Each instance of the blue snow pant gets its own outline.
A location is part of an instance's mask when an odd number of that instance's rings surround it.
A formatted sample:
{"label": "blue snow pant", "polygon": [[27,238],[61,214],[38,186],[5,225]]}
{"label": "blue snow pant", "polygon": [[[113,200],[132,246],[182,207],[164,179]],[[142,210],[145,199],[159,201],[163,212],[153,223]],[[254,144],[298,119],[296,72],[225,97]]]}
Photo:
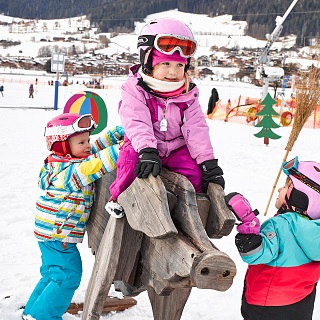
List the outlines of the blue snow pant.
{"label": "blue snow pant", "polygon": [[75,290],[79,287],[82,274],[82,261],[78,250],[76,244],[72,243],[67,243],[67,248],[63,249],[61,241],[47,241],[45,242],[38,242],[42,256],[42,265],[40,271],[42,277],[33,291],[26,305],[24,312],[25,315],[30,315],[37,320],[62,320],[62,316],[68,308],[74,294]]}

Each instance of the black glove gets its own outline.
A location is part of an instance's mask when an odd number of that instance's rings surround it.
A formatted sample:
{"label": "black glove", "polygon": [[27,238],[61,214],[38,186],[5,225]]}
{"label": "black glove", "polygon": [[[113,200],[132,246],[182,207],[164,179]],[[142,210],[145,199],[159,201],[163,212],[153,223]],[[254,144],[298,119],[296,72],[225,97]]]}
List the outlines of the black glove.
{"label": "black glove", "polygon": [[139,153],[139,160],[137,164],[134,172],[138,178],[147,178],[151,172],[154,177],[155,177],[159,175],[162,167],[160,158],[159,157],[158,150],[154,148],[143,148]]}
{"label": "black glove", "polygon": [[203,191],[206,192],[208,187],[208,184],[211,182],[215,183],[219,185],[224,189],[225,185],[225,182],[223,176],[222,178],[223,173],[222,169],[218,166],[218,159],[213,159],[211,160],[205,161],[199,166],[202,172],[202,181]]}

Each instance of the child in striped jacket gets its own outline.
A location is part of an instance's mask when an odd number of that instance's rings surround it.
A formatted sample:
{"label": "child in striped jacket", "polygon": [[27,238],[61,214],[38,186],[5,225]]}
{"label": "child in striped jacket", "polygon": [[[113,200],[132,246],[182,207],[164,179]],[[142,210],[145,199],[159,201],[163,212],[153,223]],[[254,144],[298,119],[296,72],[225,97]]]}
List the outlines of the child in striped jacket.
{"label": "child in striped jacket", "polygon": [[42,320],[46,319],[61,319],[68,307],[75,291],[79,286],[82,274],[82,262],[76,244],[82,242],[94,197],[94,181],[116,168],[115,164],[118,158],[119,151],[118,142],[124,138],[123,126],[118,126],[112,130],[107,131],[91,145],[90,140],[90,133],[96,126],[90,114],[84,115],[65,113],[54,118],[47,124],[45,133],[48,150],[52,152],[45,160],[39,176],[39,188],[45,192],[39,198],[36,204],[37,211],[35,215],[35,228],[34,233],[40,248],[42,260],[40,271],[42,276],[31,295],[26,305],[22,318]]}

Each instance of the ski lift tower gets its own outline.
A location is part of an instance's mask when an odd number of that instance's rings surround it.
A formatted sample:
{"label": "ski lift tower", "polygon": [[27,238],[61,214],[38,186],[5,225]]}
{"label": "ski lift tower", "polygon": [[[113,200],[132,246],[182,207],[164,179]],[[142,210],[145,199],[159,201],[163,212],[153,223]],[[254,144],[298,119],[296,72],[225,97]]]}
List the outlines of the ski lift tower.
{"label": "ski lift tower", "polygon": [[272,45],[279,37],[283,28],[283,23],[295,5],[299,0],[293,0],[290,6],[282,17],[277,15],[276,20],[276,26],[272,33],[266,35],[267,43],[263,50],[257,59],[257,63],[258,65],[256,74],[256,78],[263,78],[263,82],[262,101],[268,93],[269,81],[273,81],[278,80],[284,75],[284,71],[282,68],[274,67],[270,67],[270,60],[269,53]]}

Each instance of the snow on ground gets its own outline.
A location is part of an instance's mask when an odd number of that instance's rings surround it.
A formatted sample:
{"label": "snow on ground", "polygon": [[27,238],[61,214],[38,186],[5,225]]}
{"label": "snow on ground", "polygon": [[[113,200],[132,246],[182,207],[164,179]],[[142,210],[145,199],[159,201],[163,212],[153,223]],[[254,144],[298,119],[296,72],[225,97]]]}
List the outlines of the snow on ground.
{"label": "snow on ground", "polygon": [[[75,84],[67,87],[58,87],[58,110],[45,111],[40,108],[54,106],[54,86],[49,86],[48,81],[55,80],[55,76],[32,71],[0,69],[0,85],[5,84],[4,97],[0,96],[0,115],[1,119],[0,134],[0,206],[1,218],[0,251],[1,258],[0,271],[0,320],[19,320],[22,312],[19,308],[25,304],[34,286],[39,278],[40,254],[33,233],[35,204],[38,194],[37,181],[39,170],[47,153],[43,133],[46,122],[59,113],[68,99],[76,92],[88,90],[81,82],[90,80],[89,75],[68,79]],[[226,182],[226,193],[237,191],[243,193],[251,202],[252,206],[264,212],[274,181],[284,155],[284,151],[290,132],[290,127],[276,129],[276,133],[283,137],[278,140],[271,140],[269,147],[264,146],[262,139],[252,136],[259,130],[252,126],[208,120],[211,138],[216,155],[223,170]],[[213,241],[218,248],[228,254],[236,263],[238,272],[230,289],[225,292],[193,289],[182,316],[182,320],[193,320],[197,318],[204,320],[242,320],[239,310],[243,283],[246,266],[241,260],[234,244],[234,230],[229,237]],[[244,27],[243,23],[230,20],[230,16],[210,18],[200,15],[191,15],[172,10],[158,15],[172,15],[189,23],[200,45],[197,55],[208,54],[211,45],[226,46],[249,46],[254,44],[262,48],[266,44],[241,35]],[[200,101],[205,112],[212,87],[216,87],[223,103],[230,99],[237,100],[239,96],[261,97],[261,89],[244,83],[197,80],[200,91]],[[18,47],[1,50],[1,56],[12,55],[37,56],[39,46],[50,44],[37,42],[39,37],[52,37],[63,32],[68,28],[69,19],[63,22],[59,20],[60,25],[57,33],[53,32],[53,27],[48,27],[48,33],[10,33],[1,28],[0,39],[19,39],[23,43]],[[317,130],[304,128],[301,133],[289,157],[299,156],[301,160],[320,160],[319,144],[320,136]],[[101,95],[107,105],[109,117],[108,127],[121,123],[116,109],[120,98],[120,88],[123,78],[103,79],[106,89],[94,91]],[[137,305],[123,312],[115,312],[104,316],[100,319],[112,319],[149,320],[153,318],[150,304],[146,292],[137,297]],[[90,277],[94,260],[86,240],[79,247],[83,260],[84,270],[82,282],[74,297],[73,302],[83,302],[86,288]],[[113,38],[110,47],[104,50],[108,54],[122,52],[124,46],[131,52],[136,52],[138,25],[133,35],[123,35]],[[38,79],[34,99],[29,99],[28,87]],[[320,304],[317,298],[313,319],[320,319]],[[63,320],[74,320],[80,318],[65,313]],[[201,35],[205,19],[209,35]],[[270,205],[268,217],[274,213],[273,205]],[[230,34],[219,35],[226,28]],[[10,18],[0,16],[0,22]],[[285,97],[289,97],[291,92],[287,89]],[[39,21],[39,29],[43,25],[44,21]],[[278,186],[285,180],[282,176]],[[150,14],[145,21],[154,17]],[[120,295],[111,290],[110,294]],[[266,219],[260,214],[261,221]]]}
{"label": "snow on ground", "polygon": [[[53,105],[54,87],[47,85],[44,76],[37,88],[34,99],[28,99],[28,84],[34,81],[36,75],[20,75],[20,82],[6,82],[4,96],[0,98],[0,111],[1,119],[0,134],[1,138],[0,145],[1,152],[0,165],[0,206],[1,218],[0,251],[1,258],[0,271],[0,320],[18,320],[23,312],[19,308],[24,305],[39,277],[40,256],[33,230],[35,203],[38,193],[37,184],[38,172],[47,153],[43,133],[46,122],[60,112],[68,98],[73,94],[85,88],[80,85],[59,88],[59,111],[47,111],[31,108]],[[208,120],[211,138],[216,155],[223,170],[226,183],[225,193],[236,191],[243,193],[250,201],[253,207],[260,210],[260,220],[265,220],[263,214],[277,173],[285,152],[285,147],[290,133],[291,127],[276,129],[276,133],[283,137],[278,140],[271,140],[269,147],[264,146],[263,140],[252,136],[258,132],[258,127]],[[199,318],[206,320],[243,320],[239,311],[243,281],[246,266],[241,260],[234,244],[235,229],[228,237],[213,241],[218,248],[228,254],[237,264],[237,275],[231,288],[225,292],[207,290],[193,289],[184,309],[182,320],[193,320]],[[205,112],[210,93],[213,86],[217,88],[222,99],[236,98],[240,95],[257,96],[262,88],[236,83],[219,83],[211,81],[199,81],[200,101]],[[298,155],[301,160],[313,160],[320,161],[320,149],[314,147],[320,144],[320,136],[317,130],[304,128],[288,158]],[[137,297],[137,305],[123,312],[114,312],[100,318],[114,320],[126,319],[135,320],[153,320],[151,307],[146,292]],[[110,90],[96,90],[106,102],[109,115],[108,128],[120,122],[117,112],[117,106],[120,96],[119,86],[123,79],[110,79]],[[75,294],[73,302],[83,302],[86,288],[90,277],[94,259],[85,241],[78,246],[81,252],[84,268],[83,278],[80,287]],[[320,304],[317,298],[313,319],[320,319]],[[275,213],[273,205],[277,193],[276,191],[267,218]],[[80,318],[66,313],[63,320],[75,320]],[[284,181],[283,175],[278,185],[279,188]],[[112,290],[110,294],[119,295]]]}

